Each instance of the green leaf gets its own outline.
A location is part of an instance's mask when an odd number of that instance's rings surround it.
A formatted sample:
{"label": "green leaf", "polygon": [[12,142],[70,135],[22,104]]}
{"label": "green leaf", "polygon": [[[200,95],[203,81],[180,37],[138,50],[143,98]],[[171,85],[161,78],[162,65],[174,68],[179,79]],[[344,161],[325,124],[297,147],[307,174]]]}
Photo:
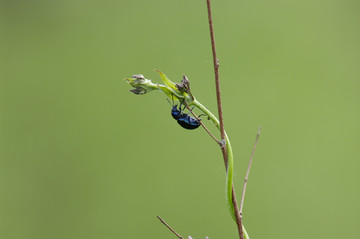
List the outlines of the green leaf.
{"label": "green leaf", "polygon": [[185,97],[181,97],[180,96],[182,95],[177,94],[179,93],[175,91],[171,89],[170,89],[167,87],[163,85],[158,85],[158,86],[170,99],[175,100],[179,100],[180,102],[179,98],[184,98]]}
{"label": "green leaf", "polygon": [[178,90],[175,83],[168,79],[166,75],[161,72],[160,70],[156,70],[154,71],[158,72],[162,80],[165,84],[167,86],[170,88],[175,90],[178,91]]}

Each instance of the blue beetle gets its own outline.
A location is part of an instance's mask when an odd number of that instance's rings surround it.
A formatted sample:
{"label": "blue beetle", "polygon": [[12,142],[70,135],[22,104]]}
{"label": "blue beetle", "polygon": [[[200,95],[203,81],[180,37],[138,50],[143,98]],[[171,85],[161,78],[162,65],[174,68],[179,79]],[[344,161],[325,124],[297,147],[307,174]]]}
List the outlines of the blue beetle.
{"label": "blue beetle", "polygon": [[189,115],[191,111],[190,111],[186,114],[182,113],[185,108],[185,105],[183,110],[182,108],[181,110],[182,102],[179,106],[179,110],[177,107],[177,105],[171,104],[170,101],[169,102],[172,106],[171,114],[174,119],[177,120],[178,124],[184,128],[190,130],[198,128],[200,125],[200,120],[198,120],[190,116]]}

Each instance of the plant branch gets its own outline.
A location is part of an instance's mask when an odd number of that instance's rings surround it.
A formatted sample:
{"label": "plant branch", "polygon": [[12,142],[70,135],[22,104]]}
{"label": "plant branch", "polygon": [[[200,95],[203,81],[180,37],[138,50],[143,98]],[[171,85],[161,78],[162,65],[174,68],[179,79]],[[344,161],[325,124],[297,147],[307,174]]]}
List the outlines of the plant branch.
{"label": "plant branch", "polygon": [[181,236],[173,229],[159,216],[156,217],[162,222],[160,223],[162,223],[172,232],[180,239],[183,239],[183,237]]}
{"label": "plant branch", "polygon": [[[218,108],[218,112],[220,125],[221,140],[225,140],[225,132],[223,122],[222,104],[221,99],[220,85],[219,76],[219,60],[217,57],[216,50],[214,33],[212,16],[210,0],[207,0],[208,20],[209,22],[210,34],[212,49],[213,58],[214,70],[215,77],[216,91]],[[224,146],[221,148],[225,148]]]}
{"label": "plant branch", "polygon": [[186,102],[185,100],[184,103],[186,107],[192,114],[200,123],[207,133],[220,145],[220,141],[213,135],[201,121],[195,113],[191,110],[189,106]]}
{"label": "plant branch", "polygon": [[[240,215],[238,211],[238,206],[236,198],[235,192],[232,181],[233,179],[233,155],[231,143],[225,131],[225,142],[226,147],[225,149],[228,153],[228,160],[225,160],[225,155],[223,154],[225,166],[227,174],[226,185],[226,195],[228,208],[230,213],[232,217],[236,223],[238,228],[239,234],[243,234],[245,239],[249,238],[244,227],[243,227]],[[200,110],[212,120],[215,126],[220,130],[220,126],[219,121],[208,109],[195,99],[188,105],[193,105]]]}
{"label": "plant branch", "polygon": [[[210,35],[212,48],[214,69],[216,89],[218,110],[219,120],[219,128],[221,135],[221,148],[227,173],[227,184],[228,202],[232,208],[233,218],[235,219],[238,229],[240,239],[244,239],[242,220],[238,210],[239,210],[237,203],[236,196],[232,181],[233,167],[232,149],[231,148],[230,142],[226,134],[224,129],[223,118],[221,97],[219,75],[219,59],[217,58],[215,42],[213,23],[212,17],[211,6],[210,0],[207,0],[208,22],[209,20]],[[223,143],[226,142],[226,148]],[[231,153],[231,156],[227,155]],[[229,163],[229,159],[231,162]]]}
{"label": "plant branch", "polygon": [[241,203],[240,202],[240,207],[239,211],[240,217],[242,217],[243,203],[244,203],[245,195],[247,184],[248,179],[250,171],[253,158],[257,145],[261,131],[262,127],[260,126],[258,130],[255,142],[253,147],[252,154],[251,154],[248,166],[245,178],[244,183],[242,194]]}

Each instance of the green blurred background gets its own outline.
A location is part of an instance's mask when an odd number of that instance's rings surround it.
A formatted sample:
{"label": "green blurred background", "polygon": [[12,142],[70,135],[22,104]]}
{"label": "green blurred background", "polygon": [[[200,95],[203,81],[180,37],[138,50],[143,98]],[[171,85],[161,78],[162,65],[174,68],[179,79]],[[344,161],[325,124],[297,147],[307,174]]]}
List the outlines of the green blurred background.
{"label": "green blurred background", "polygon": [[[187,131],[178,126],[170,115],[170,107],[161,91],[141,96],[132,94],[123,78],[140,73],[156,82],[161,81],[154,69],[161,69],[171,80],[179,82],[185,73],[191,81],[193,92],[199,101],[216,113],[216,101],[205,0],[101,1],[64,0],[60,1],[38,0],[31,1],[3,0],[1,4],[1,73],[0,238],[9,239],[176,238],[155,218],[159,214],[183,236],[191,235],[195,238],[237,238],[235,226],[228,213],[225,201],[225,174],[220,151],[204,130]],[[259,124],[263,129],[249,180],[243,220],[252,238],[360,238],[360,169],[359,135],[360,131],[360,4],[359,0],[251,1],[212,0],[220,68],[225,123],[235,154],[235,182],[239,198],[246,167]]]}

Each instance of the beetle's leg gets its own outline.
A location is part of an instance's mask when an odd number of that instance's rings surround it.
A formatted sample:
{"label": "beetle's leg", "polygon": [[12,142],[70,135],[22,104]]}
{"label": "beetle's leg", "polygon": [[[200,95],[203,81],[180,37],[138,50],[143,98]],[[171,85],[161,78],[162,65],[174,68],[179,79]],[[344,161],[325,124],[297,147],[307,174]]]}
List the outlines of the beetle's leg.
{"label": "beetle's leg", "polygon": [[193,106],[191,109],[186,115],[187,116],[191,113],[194,108]]}
{"label": "beetle's leg", "polygon": [[181,114],[183,112],[182,108],[181,110],[182,104],[182,102],[180,102],[179,109]]}

